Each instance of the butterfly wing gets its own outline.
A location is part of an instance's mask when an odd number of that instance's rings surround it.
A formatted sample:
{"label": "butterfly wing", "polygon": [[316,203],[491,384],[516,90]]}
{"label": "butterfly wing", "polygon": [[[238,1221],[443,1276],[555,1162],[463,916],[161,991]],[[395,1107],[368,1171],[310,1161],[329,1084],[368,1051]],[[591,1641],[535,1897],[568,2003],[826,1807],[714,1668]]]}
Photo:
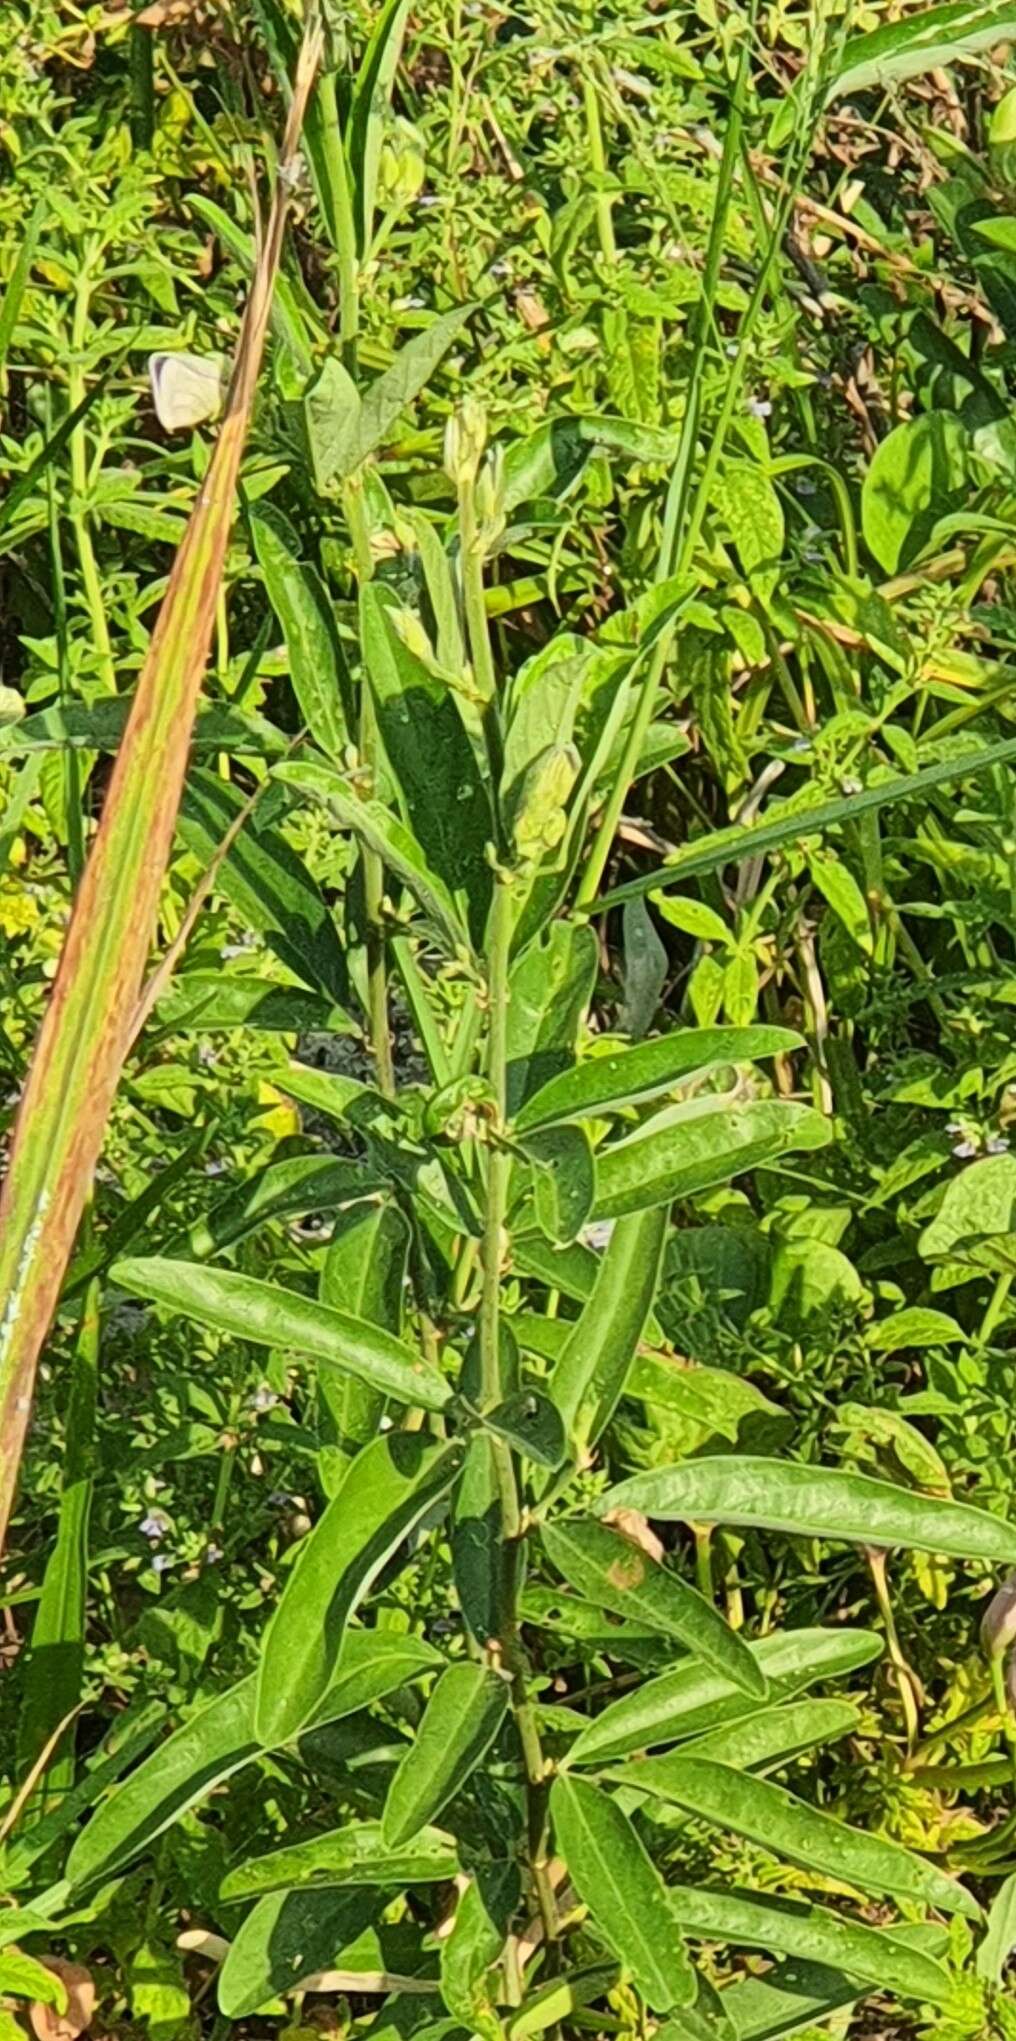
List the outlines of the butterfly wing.
{"label": "butterfly wing", "polygon": [[218,415],[222,407],[224,394],[222,357],[200,357],[186,352],[155,353],[148,360],[153,403],[160,425],[168,432],[184,431]]}

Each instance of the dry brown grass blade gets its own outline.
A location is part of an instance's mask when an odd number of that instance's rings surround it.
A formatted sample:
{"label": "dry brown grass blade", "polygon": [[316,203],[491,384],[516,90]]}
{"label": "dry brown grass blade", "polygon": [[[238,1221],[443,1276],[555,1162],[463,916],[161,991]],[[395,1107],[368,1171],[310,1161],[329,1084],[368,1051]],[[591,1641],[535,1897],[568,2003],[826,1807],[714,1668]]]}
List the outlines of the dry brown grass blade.
{"label": "dry brown grass blade", "polygon": [[0,1549],[5,1539],[31,1406],[37,1361],[55,1308],[130,1040],[183,785],[195,711],[208,655],[235,502],[237,478],[265,343],[273,287],[282,245],[290,175],[321,50],[321,32],[315,16],[302,43],[271,211],[241,330],[227,408],[215,450],[178,553],[146,658],[90,855],[84,871],[17,1116],[0,1207]]}

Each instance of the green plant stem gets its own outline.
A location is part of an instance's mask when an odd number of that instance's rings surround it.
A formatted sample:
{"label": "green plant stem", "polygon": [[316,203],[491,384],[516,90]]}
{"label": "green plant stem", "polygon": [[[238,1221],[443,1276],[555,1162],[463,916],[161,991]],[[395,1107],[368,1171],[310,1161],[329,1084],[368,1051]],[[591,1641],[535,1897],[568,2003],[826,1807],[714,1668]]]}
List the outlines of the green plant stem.
{"label": "green plant stem", "polygon": [[604,187],[608,172],[604,143],[597,81],[587,65],[581,66],[581,82],[590,168],[598,184],[596,203],[597,227],[601,253],[605,261],[612,264],[617,261],[617,247],[614,233],[612,211],[613,202],[610,194]]}
{"label": "green plant stem", "polygon": [[[383,915],[384,874],[381,859],[375,851],[362,847],[361,866],[363,873],[369,1034],[380,1089],[385,1096],[394,1097],[396,1091],[388,1008],[386,949]],[[360,484],[354,476],[344,487],[343,502],[355,556],[360,587],[372,578],[373,566],[368,525],[365,515]],[[377,764],[377,726],[368,682],[365,675],[361,687],[358,741],[359,756],[363,764],[372,774]]]}
{"label": "green plant stem", "polygon": [[1005,1307],[1013,1282],[1012,1272],[1002,1272],[998,1276],[982,1320],[978,1335],[978,1343],[981,1347],[986,1345],[996,1329]]}
{"label": "green plant stem", "polygon": [[[496,1140],[489,1147],[487,1158],[485,1220],[481,1253],[482,1287],[479,1328],[481,1369],[481,1407],[487,1411],[499,1401],[502,1393],[499,1342],[500,1296],[504,1228],[511,1157]],[[487,1069],[494,1100],[497,1136],[503,1133],[507,1115],[507,1068],[508,967],[514,918],[514,896],[509,876],[497,872],[490,918],[488,973],[488,1036]]]}
{"label": "green plant stem", "polygon": [[[116,673],[105,610],[101,579],[92,543],[85,504],[88,488],[86,425],[82,422],[74,429],[69,442],[71,485],[70,520],[76,546],[87,608],[99,667],[105,692],[116,693]],[[86,252],[76,286],[71,333],[70,363],[68,373],[68,408],[71,413],[85,400],[86,390],[82,362],[87,339],[92,283],[90,257]]]}
{"label": "green plant stem", "polygon": [[[54,629],[58,664],[60,701],[65,707],[71,699],[68,662],[69,648],[65,582],[60,534],[60,516],[55,468],[51,464],[47,476],[50,557],[53,593]],[[65,803],[68,844],[68,861],[72,886],[76,887],[85,861],[83,796],[80,756],[73,747],[68,747],[65,756]],[[47,432],[53,429],[52,405],[47,401]]]}

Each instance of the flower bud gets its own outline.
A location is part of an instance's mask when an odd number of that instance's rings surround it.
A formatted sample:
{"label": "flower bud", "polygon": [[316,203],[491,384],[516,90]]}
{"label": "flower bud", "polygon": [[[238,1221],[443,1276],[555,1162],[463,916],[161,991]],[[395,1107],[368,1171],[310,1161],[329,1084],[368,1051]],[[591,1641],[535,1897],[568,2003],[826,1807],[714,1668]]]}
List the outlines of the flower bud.
{"label": "flower bud", "polygon": [[378,168],[378,191],[382,203],[388,210],[409,205],[419,194],[427,173],[422,137],[410,121],[397,117],[388,129],[382,142]]}
{"label": "flower bud", "polygon": [[486,443],[487,423],[484,407],[472,397],[467,397],[459,408],[449,419],[446,427],[444,445],[444,465],[446,473],[454,485],[475,480]]}
{"label": "flower bud", "polygon": [[512,805],[513,811],[511,824],[514,843],[519,858],[526,862],[537,861],[547,851],[554,849],[561,841],[565,832],[567,803],[579,770],[580,760],[574,745],[550,745],[532,761],[524,773],[518,794]]}
{"label": "flower bud", "polygon": [[992,1598],[982,1618],[980,1630],[981,1645],[988,1659],[994,1659],[1007,1652],[1016,1640],[1016,1571],[1013,1571]]}

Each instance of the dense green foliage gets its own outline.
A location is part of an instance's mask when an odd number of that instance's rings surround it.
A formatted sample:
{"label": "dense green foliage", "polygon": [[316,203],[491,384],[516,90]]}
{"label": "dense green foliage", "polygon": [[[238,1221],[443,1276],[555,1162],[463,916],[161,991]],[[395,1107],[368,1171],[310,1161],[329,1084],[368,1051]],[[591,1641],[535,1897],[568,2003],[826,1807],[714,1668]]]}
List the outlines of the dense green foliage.
{"label": "dense green foliage", "polygon": [[[1014,7],[665,6],[328,0],[324,62],[313,98],[150,986],[45,1359],[0,1589],[6,1626],[0,1705],[0,2041],[67,2002],[52,1955],[92,1971],[97,2032],[178,2041],[250,2031],[518,2041],[545,2033],[752,2041],[810,2029],[1016,2040],[1016,1713],[1008,1685],[1014,1421],[1016,748],[1009,667],[1016,638],[1016,103],[1006,70]],[[0,28],[0,931],[1,1115],[9,1128],[171,560],[202,482],[272,177],[300,22],[295,0],[125,11],[9,0]]]}

